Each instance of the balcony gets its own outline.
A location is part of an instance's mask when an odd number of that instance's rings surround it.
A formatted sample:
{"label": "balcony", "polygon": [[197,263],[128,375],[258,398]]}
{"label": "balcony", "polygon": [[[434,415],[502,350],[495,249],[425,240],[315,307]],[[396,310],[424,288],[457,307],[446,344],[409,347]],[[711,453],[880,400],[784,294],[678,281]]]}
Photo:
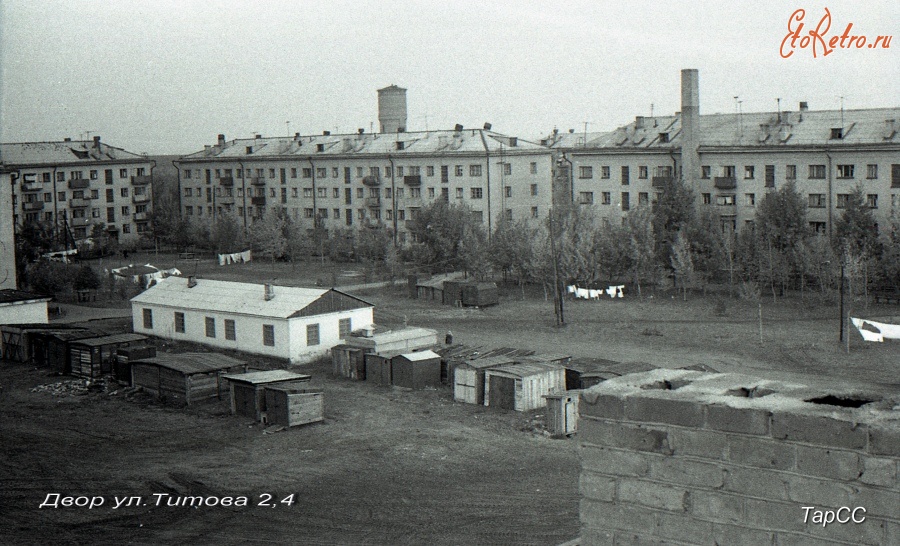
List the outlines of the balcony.
{"label": "balcony", "polygon": [[84,217],[80,218],[73,218],[70,220],[70,224],[73,228],[88,227],[91,223],[90,218]]}
{"label": "balcony", "polygon": [[148,212],[136,212],[133,216],[133,220],[136,222],[142,222],[149,221],[150,219],[150,213]]}
{"label": "balcony", "polygon": [[91,206],[91,199],[79,198],[74,198],[69,200],[69,208],[85,208]]}
{"label": "balcony", "polygon": [[365,202],[366,206],[370,208],[380,208],[381,204],[381,197],[366,197]]}
{"label": "balcony", "polygon": [[736,178],[732,176],[732,177],[725,176],[723,177],[714,177],[714,187],[717,189],[736,189]]}
{"label": "balcony", "polygon": [[258,186],[265,186],[266,182],[264,177],[252,177],[250,180],[251,185]]}
{"label": "balcony", "polygon": [[108,224],[106,227],[106,231],[112,233],[116,233],[120,230],[119,229],[116,225],[112,224]]}
{"label": "balcony", "polygon": [[675,177],[669,176],[652,176],[652,187],[657,188],[664,188],[673,183]]}
{"label": "balcony", "polygon": [[23,210],[28,212],[33,211],[39,211],[43,210],[44,206],[44,201],[35,201],[33,202],[23,202]]}
{"label": "balcony", "polygon": [[69,179],[68,182],[68,188],[74,190],[84,189],[89,187],[90,181],[86,179]]}
{"label": "balcony", "polygon": [[149,202],[150,200],[150,195],[145,193],[146,194],[140,195],[136,195],[136,194],[132,196],[132,202],[136,204],[145,203]]}
{"label": "balcony", "polygon": [[259,196],[255,197],[251,197],[251,204],[259,206],[260,205],[266,205],[266,197],[264,196]]}
{"label": "balcony", "polygon": [[365,177],[364,177],[362,181],[364,185],[369,186],[378,186],[381,184],[381,180],[379,176],[370,175]]}
{"label": "balcony", "polygon": [[235,197],[232,195],[224,195],[222,196],[218,196],[216,199],[218,204],[234,204],[235,202]]}
{"label": "balcony", "polygon": [[404,177],[404,184],[408,186],[416,187],[421,186],[421,175],[409,175]]}
{"label": "balcony", "polygon": [[22,182],[21,187],[22,192],[35,192],[40,191],[44,188],[41,182]]}
{"label": "balcony", "polygon": [[144,175],[138,176],[132,176],[132,185],[147,185],[152,183],[152,176]]}
{"label": "balcony", "polygon": [[232,177],[220,177],[219,180],[219,184],[222,186],[229,186],[229,187],[234,185],[234,178]]}

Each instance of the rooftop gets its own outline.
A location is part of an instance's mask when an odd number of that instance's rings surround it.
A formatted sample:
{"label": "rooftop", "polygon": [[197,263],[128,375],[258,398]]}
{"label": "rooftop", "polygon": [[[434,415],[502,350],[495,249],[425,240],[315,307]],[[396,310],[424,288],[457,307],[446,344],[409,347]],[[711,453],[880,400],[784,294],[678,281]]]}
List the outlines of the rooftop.
{"label": "rooftop", "polygon": [[133,360],[133,363],[149,363],[186,374],[197,373],[207,373],[212,371],[223,370],[243,365],[243,361],[217,353],[184,353],[180,354],[163,354],[153,357]]}
{"label": "rooftop", "polygon": [[311,379],[311,375],[299,374],[285,370],[270,370],[266,371],[250,372],[242,374],[231,374],[222,376],[231,381],[253,384],[263,384],[276,382],[293,381],[306,381]]}
{"label": "rooftop", "polygon": [[14,289],[2,289],[0,292],[0,304],[6,304],[30,302],[47,301],[51,300],[51,297]]}
{"label": "rooftop", "polygon": [[0,143],[0,163],[8,167],[25,167],[31,165],[63,165],[67,164],[80,165],[94,162],[99,163],[113,161],[151,161],[145,157],[101,142],[89,141],[58,141],[52,142]]}

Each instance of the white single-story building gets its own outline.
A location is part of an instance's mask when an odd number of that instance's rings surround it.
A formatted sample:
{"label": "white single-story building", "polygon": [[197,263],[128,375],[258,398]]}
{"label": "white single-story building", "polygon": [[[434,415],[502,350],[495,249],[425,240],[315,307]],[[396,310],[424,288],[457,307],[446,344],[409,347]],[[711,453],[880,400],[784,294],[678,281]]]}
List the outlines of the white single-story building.
{"label": "white single-story building", "polygon": [[45,324],[49,323],[48,314],[48,302],[53,298],[13,289],[1,289],[0,294],[0,324]]}
{"label": "white single-story building", "polygon": [[315,289],[232,282],[172,276],[161,280],[155,285],[132,299],[133,332],[164,338],[202,343],[211,346],[288,359],[292,363],[306,363],[329,354],[331,348],[349,336],[352,329],[373,324],[373,304],[334,289]]}

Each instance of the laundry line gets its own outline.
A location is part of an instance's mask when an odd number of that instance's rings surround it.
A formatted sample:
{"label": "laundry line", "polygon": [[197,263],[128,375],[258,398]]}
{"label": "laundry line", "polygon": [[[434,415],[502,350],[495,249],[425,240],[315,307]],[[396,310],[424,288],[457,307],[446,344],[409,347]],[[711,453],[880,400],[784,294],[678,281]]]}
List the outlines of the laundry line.
{"label": "laundry line", "polygon": [[566,287],[567,293],[572,294],[575,299],[600,300],[605,294],[611,298],[624,298],[624,285],[609,285],[607,289],[594,289],[580,288],[575,285],[570,285]]}

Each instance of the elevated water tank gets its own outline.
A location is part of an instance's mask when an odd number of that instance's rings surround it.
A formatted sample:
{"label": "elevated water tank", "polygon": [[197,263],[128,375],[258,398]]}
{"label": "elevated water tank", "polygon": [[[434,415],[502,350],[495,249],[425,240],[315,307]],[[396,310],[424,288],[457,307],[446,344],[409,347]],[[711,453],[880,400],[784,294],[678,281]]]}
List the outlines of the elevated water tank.
{"label": "elevated water tank", "polygon": [[393,85],[378,90],[378,100],[379,120],[382,133],[394,133],[406,131],[407,118],[406,89]]}

